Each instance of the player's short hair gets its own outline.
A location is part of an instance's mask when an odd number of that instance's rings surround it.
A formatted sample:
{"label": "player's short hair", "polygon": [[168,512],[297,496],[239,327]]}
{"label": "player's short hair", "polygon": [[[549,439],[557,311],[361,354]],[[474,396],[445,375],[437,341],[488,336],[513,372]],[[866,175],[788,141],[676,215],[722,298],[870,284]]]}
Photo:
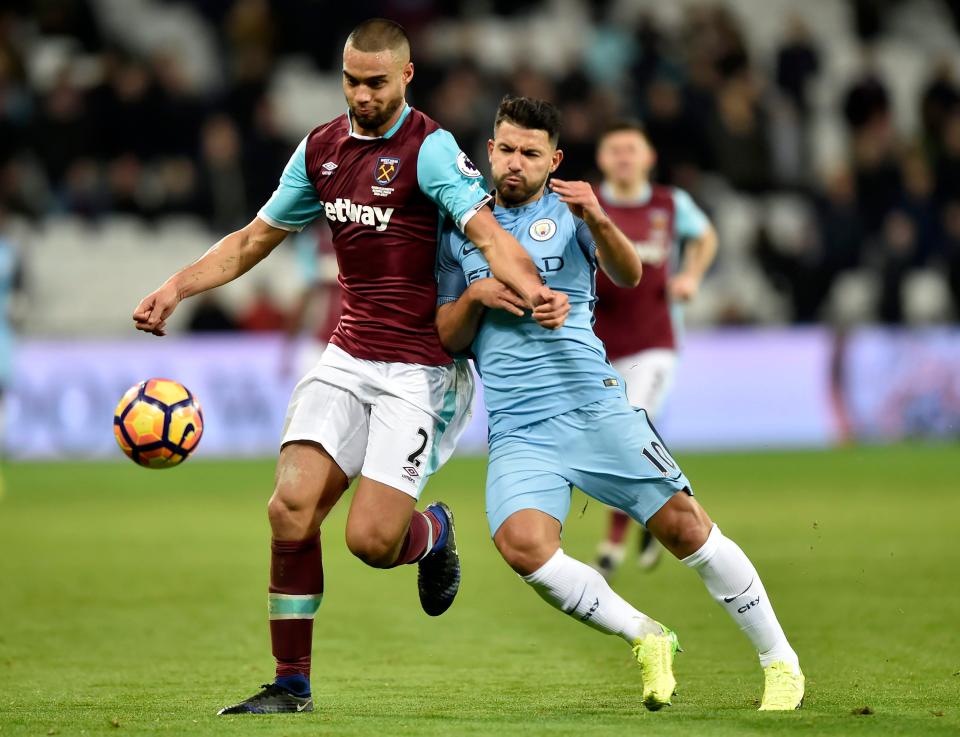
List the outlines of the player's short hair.
{"label": "player's short hair", "polygon": [[619,119],[608,123],[602,130],[597,140],[598,145],[603,142],[606,137],[612,134],[622,132],[634,132],[640,135],[649,144],[651,143],[646,130],[640,121],[632,119]]}
{"label": "player's short hair", "polygon": [[362,22],[353,29],[345,42],[360,52],[375,52],[388,50],[396,52],[403,52],[408,58],[410,53],[410,43],[409,38],[403,26],[391,20],[382,18],[371,18]]}
{"label": "player's short hair", "polygon": [[551,103],[544,100],[526,97],[515,97],[507,94],[501,101],[498,108],[494,128],[494,133],[503,121],[507,121],[522,128],[542,130],[546,131],[551,142],[554,146],[558,142],[561,125],[561,114],[557,107]]}

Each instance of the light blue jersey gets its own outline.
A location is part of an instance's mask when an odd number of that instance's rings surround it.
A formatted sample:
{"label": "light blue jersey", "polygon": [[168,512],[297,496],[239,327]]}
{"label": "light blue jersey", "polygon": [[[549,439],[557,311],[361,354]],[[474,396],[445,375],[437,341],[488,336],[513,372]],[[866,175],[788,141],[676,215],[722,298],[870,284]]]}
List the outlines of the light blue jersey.
{"label": "light blue jersey", "polygon": [[[612,396],[623,396],[623,382],[606,359],[603,345],[593,332],[593,306],[595,301],[596,245],[585,222],[573,215],[557,194],[549,192],[532,204],[514,208],[495,207],[494,214],[499,223],[519,240],[538,267],[548,287],[568,294],[571,310],[563,327],[552,331],[538,325],[529,314],[519,318],[499,309],[487,311],[471,348],[484,388],[491,435],[543,420]],[[451,228],[442,235],[438,259],[438,304],[455,301],[471,282],[491,276],[486,258],[459,232]]]}
{"label": "light blue jersey", "polygon": [[[573,484],[600,502],[619,508],[644,525],[677,491],[692,494],[691,486],[643,410],[629,406],[621,379],[608,363],[603,345],[592,330],[597,263],[596,246],[585,222],[573,216],[557,194],[549,193],[534,203],[519,208],[494,208],[497,221],[520,241],[538,267],[549,288],[567,293],[572,308],[565,324],[554,332],[540,327],[529,315],[518,317],[501,310],[487,310],[471,348],[484,385],[490,428],[490,444],[486,494],[486,509],[491,537],[512,514],[533,508],[564,522],[569,511]],[[470,283],[491,275],[484,256],[452,229],[443,235],[438,260],[438,303],[443,304],[458,299]]]}

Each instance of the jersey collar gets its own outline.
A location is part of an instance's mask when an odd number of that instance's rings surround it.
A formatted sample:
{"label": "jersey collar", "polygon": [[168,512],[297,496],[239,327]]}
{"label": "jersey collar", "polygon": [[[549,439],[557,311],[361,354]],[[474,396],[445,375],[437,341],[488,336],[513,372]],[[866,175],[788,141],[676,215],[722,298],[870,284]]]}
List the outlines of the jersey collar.
{"label": "jersey collar", "polygon": [[646,204],[650,199],[652,195],[652,188],[650,184],[646,183],[638,195],[634,198],[623,199],[617,197],[614,193],[612,187],[606,182],[602,182],[600,189],[603,197],[610,205],[629,206],[637,206]]}
{"label": "jersey collar", "polygon": [[405,102],[404,107],[399,118],[395,124],[381,136],[365,136],[354,132],[352,121],[352,117],[348,109],[347,115],[349,130],[349,135],[354,138],[361,140],[372,140],[389,139],[397,132],[408,116],[412,108]]}

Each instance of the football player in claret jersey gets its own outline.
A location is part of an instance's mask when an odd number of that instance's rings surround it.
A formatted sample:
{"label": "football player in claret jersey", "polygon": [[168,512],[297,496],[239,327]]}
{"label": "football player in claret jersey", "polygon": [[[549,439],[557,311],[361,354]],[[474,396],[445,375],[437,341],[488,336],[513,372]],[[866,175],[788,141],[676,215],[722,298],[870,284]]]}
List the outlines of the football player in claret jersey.
{"label": "football player in claret jersey", "polygon": [[272,536],[268,610],[276,679],[248,699],[222,710],[221,714],[297,712],[313,710],[310,674],[313,622],[324,592],[319,529],[353,479],[359,476],[346,523],[346,545],[363,562],[382,569],[417,562],[420,600],[427,615],[440,615],[452,604],[461,577],[450,509],[434,502],[422,513],[414,508],[428,478],[449,456],[468,419],[473,392],[472,375],[464,361],[454,362],[440,344],[435,326],[437,241],[442,222],[449,219],[489,260],[495,274],[519,293],[542,331],[561,326],[568,310],[566,296],[545,287],[534,264],[519,243],[498,225],[489,209],[482,176],[445,130],[405,102],[405,91],[414,74],[406,32],[391,20],[373,19],[360,24],[347,39],[343,55],[343,84],[348,112],[308,133],[283,171],[278,188],[249,225],[226,237],[144,299],[133,314],[136,328],[163,336],[168,317],[182,299],[236,279],[269,254],[291,232],[325,216],[332,231],[342,293],[342,315],[320,362],[296,385],[286,417],[274,491],[267,508]]}
{"label": "football player in claret jersey", "polygon": [[491,274],[488,261],[458,232],[450,228],[441,240],[438,262],[438,332],[448,351],[470,351],[483,381],[489,418],[489,460],[485,500],[490,532],[504,560],[548,603],[590,627],[622,637],[632,646],[643,680],[643,703],[652,711],[671,703],[676,685],[672,665],[679,643],[675,634],[619,597],[599,572],[563,553],[560,532],[570,507],[572,486],[646,524],[666,548],[699,574],[711,596],[726,610],[757,650],[766,679],[761,710],[793,710],[802,703],[804,681],[797,658],[777,620],[757,571],[741,549],[723,534],[694,499],[691,486],[643,410],[629,405],[621,378],[606,359],[603,345],[592,329],[596,270],[601,268],[616,284],[635,286],[643,268],[632,242],[616,227],[587,183],[551,180],[551,191],[545,190],[546,178],[560,165],[562,153],[557,147],[560,114],[550,103],[524,98],[506,98],[500,106],[489,151],[496,192],[495,216],[526,248],[551,288],[567,293],[571,311],[563,328],[544,332],[524,312],[521,298]]}
{"label": "football player in claret jersey", "polygon": [[[598,274],[595,331],[604,343],[608,357],[625,381],[628,399],[633,406],[644,408],[653,419],[657,417],[672,387],[677,361],[677,346],[682,317],[682,305],[693,298],[717,251],[717,237],[710,221],[684,190],[653,184],[649,179],[657,158],[641,126],[627,120],[609,125],[598,143],[597,162],[604,179],[596,194],[601,206],[634,243],[644,267],[644,278],[636,289],[622,289],[602,273]],[[611,510],[607,538],[600,543],[595,567],[608,578],[625,557],[625,541],[631,518],[620,510]],[[662,549],[647,529],[641,527],[639,564],[647,570],[655,565]]]}

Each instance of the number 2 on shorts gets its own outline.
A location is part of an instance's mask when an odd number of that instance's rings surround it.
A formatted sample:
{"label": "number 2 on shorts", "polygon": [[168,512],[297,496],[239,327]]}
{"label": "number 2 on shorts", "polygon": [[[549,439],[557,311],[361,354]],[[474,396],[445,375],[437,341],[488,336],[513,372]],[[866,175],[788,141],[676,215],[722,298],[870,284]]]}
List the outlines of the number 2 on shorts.
{"label": "number 2 on shorts", "polygon": [[417,468],[419,468],[421,464],[420,456],[422,455],[428,442],[429,436],[424,428],[419,428],[417,433],[422,439],[422,441],[418,448],[411,453],[408,457],[408,462],[412,464]]}

